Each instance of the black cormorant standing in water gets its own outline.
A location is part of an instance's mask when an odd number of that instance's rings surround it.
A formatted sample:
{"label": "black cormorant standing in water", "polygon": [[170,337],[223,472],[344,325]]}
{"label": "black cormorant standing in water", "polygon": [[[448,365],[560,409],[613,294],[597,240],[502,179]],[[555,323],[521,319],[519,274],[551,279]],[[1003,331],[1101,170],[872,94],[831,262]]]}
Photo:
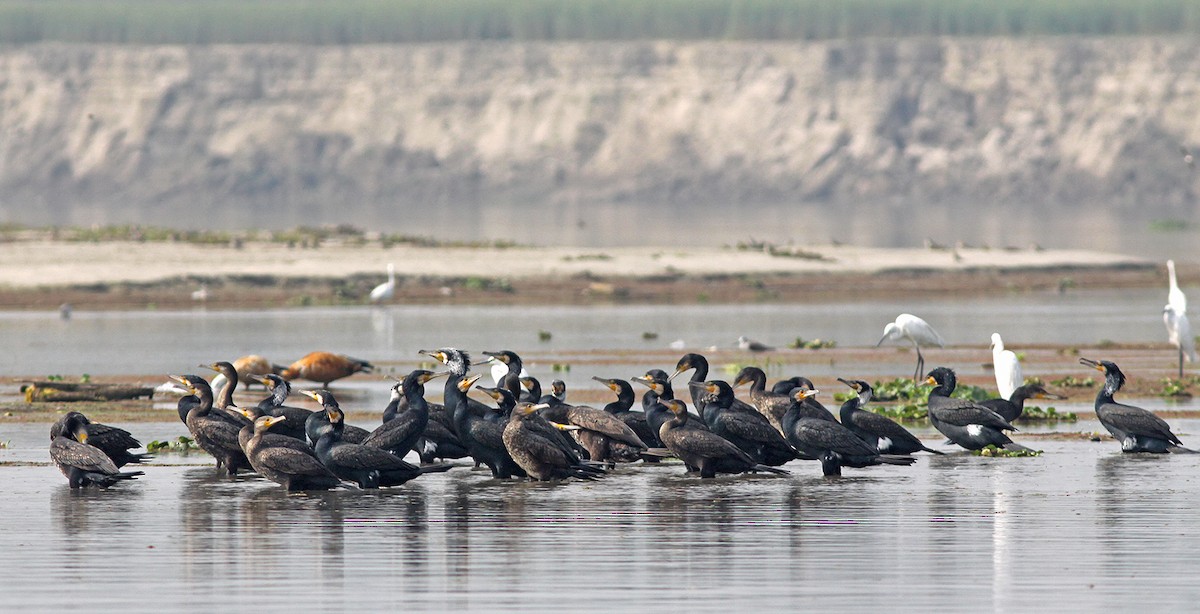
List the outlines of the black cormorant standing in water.
{"label": "black cormorant standing in water", "polygon": [[601,476],[605,473],[602,468],[582,461],[573,450],[565,446],[554,436],[555,428],[537,413],[544,405],[521,402],[513,409],[508,423],[504,426],[503,441],[506,449],[517,464],[523,468],[531,479],[542,481],[557,480],[573,477],[588,480]]}
{"label": "black cormorant standing in water", "polygon": [[[312,391],[301,391],[304,395],[314,399],[317,403],[322,404],[323,410],[312,412],[306,420],[304,425],[306,436],[310,444],[315,447],[321,436],[331,430],[330,413],[326,410],[326,404],[330,404],[335,407],[339,407],[336,399],[329,390],[319,390],[322,394],[318,396]],[[344,416],[339,440],[349,443],[360,444],[370,435],[370,431],[351,425],[344,424]]]}
{"label": "black cormorant standing in water", "polygon": [[929,448],[918,438],[902,426],[889,418],[863,409],[872,398],[873,389],[867,382],[860,380],[846,380],[838,377],[838,380],[853,389],[858,393],[856,398],[850,399],[843,403],[840,409],[841,424],[849,429],[882,454],[911,454],[921,451],[927,451],[939,455],[944,453]]}
{"label": "black cormorant standing in water", "polygon": [[1182,447],[1182,442],[1171,430],[1167,422],[1145,409],[1116,402],[1112,397],[1124,385],[1125,377],[1116,364],[1109,361],[1097,361],[1081,358],[1080,363],[1105,373],[1105,385],[1096,396],[1095,411],[1100,422],[1121,445],[1123,452],[1180,453],[1194,453],[1196,451]]}
{"label": "black cormorant standing in water", "polygon": [[805,456],[821,461],[823,474],[827,476],[840,476],[842,466],[859,468],[878,464],[911,465],[916,459],[910,456],[880,454],[877,450],[840,423],[813,416],[813,410],[803,404],[804,398],[816,392],[801,388],[793,391],[793,404],[783,416],[783,424],[788,441]]}
{"label": "black cormorant standing in water", "polygon": [[737,374],[733,383],[734,388],[750,383],[749,397],[754,408],[768,419],[773,427],[782,432],[782,416],[792,404],[792,400],[789,395],[766,391],[766,374],[761,368],[750,366],[744,368]]}
{"label": "black cormorant standing in water", "polygon": [[344,426],[344,416],[328,389],[303,392],[321,404],[329,422],[329,429],[321,433],[315,448],[315,453],[322,463],[341,479],[356,482],[361,488],[375,488],[400,485],[425,473],[446,471],[453,466],[448,464],[417,467],[390,453],[378,448],[344,441],[342,437]]}
{"label": "black cormorant standing in water", "polygon": [[[287,491],[326,490],[337,487],[341,483],[337,476],[318,459],[314,452],[297,439],[286,436],[278,436],[272,439],[267,439],[268,431],[273,425],[287,421],[287,417],[261,416],[255,420],[250,437],[246,439],[244,450],[254,470],[262,476],[284,486]],[[281,440],[299,443],[299,447],[292,444],[273,445]]]}
{"label": "black cormorant standing in water", "polygon": [[954,443],[970,450],[978,450],[990,445],[1012,450],[1029,450],[1012,441],[1003,431],[1017,431],[1014,426],[994,411],[970,400],[950,398],[956,386],[956,374],[949,368],[937,367],[928,374],[927,383],[935,386],[928,396],[928,413],[931,423]]}
{"label": "black cormorant standing in water", "polygon": [[689,467],[699,471],[702,478],[713,478],[719,473],[737,474],[752,471],[762,471],[780,474],[789,474],[784,470],[760,464],[747,453],[731,442],[713,432],[687,427],[689,419],[685,404],[681,401],[673,399],[662,403],[672,417],[662,424],[659,437],[663,444]]}
{"label": "black cormorant standing in water", "polygon": [[135,479],[136,476],[143,475],[143,471],[120,472],[112,460],[100,449],[88,443],[89,439],[86,418],[76,412],[70,412],[60,423],[59,433],[52,439],[49,449],[50,456],[56,465],[68,479],[71,488],[94,486],[105,488],[121,480]]}
{"label": "black cormorant standing in water", "polygon": [[129,450],[141,447],[141,443],[126,430],[116,427],[92,422],[81,413],[72,411],[65,414],[51,426],[50,437],[52,441],[60,435],[65,433],[65,425],[70,419],[82,425],[87,433],[87,443],[99,449],[107,455],[118,469],[127,464],[137,464],[153,459],[152,455],[144,453],[130,453]]}
{"label": "black cormorant standing in water", "polygon": [[721,380],[713,380],[706,382],[689,382],[689,388],[703,391],[701,415],[712,432],[730,441],[751,456],[758,463],[770,466],[782,465],[796,458],[797,452],[776,427],[763,415],[752,408],[733,409],[734,393],[729,384]]}
{"label": "black cormorant standing in water", "polygon": [[[198,446],[213,456],[216,460],[218,468],[224,467],[229,476],[234,476],[239,470],[251,468],[249,462],[241,448],[238,439],[238,434],[242,426],[218,417],[217,412],[224,414],[229,412],[213,409],[213,394],[208,382],[199,376],[189,374],[180,376],[171,374],[170,378],[183,385],[201,401],[188,411],[186,423],[191,434]],[[246,423],[239,414],[239,423]]]}
{"label": "black cormorant standing in water", "polygon": [[402,458],[411,450],[415,450],[415,444],[424,434],[429,421],[429,408],[424,396],[424,384],[447,373],[434,373],[427,370],[418,369],[409,373],[400,384],[401,391],[407,403],[407,410],[377,427],[361,444],[386,450]]}
{"label": "black cormorant standing in water", "polygon": [[257,405],[262,415],[281,417],[286,417],[288,420],[275,424],[269,432],[305,440],[306,436],[305,428],[307,421],[315,412],[302,408],[284,405],[291,392],[291,384],[280,376],[272,373],[261,376],[249,375],[248,379],[260,383],[270,392],[270,396],[261,400]]}

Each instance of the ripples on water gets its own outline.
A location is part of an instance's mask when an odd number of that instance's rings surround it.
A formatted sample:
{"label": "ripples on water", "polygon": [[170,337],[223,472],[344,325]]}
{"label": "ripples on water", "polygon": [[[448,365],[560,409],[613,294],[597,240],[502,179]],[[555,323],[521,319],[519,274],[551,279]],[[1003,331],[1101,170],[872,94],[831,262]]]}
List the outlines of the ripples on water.
{"label": "ripples on water", "polygon": [[[1166,342],[1161,313],[1166,291],[1159,292],[1107,291],[1017,294],[968,300],[884,301],[807,304],[616,306],[396,306],[381,308],[355,307],[252,311],[89,312],[80,304],[69,321],[60,321],[56,313],[0,312],[0,332],[10,350],[0,356],[0,372],[18,374],[57,373],[124,374],[154,373],[173,367],[194,367],[197,360],[211,361],[216,356],[257,353],[285,363],[317,348],[383,361],[412,361],[418,350],[449,346],[475,349],[551,352],[665,350],[670,342],[681,340],[689,348],[734,348],[741,334],[783,348],[797,338],[836,340],[841,347],[874,346],[887,323],[903,312],[917,313],[934,325],[950,345],[973,345],[987,349],[992,332],[1001,331],[1007,344],[1094,344],[1104,339],[1119,342]],[[553,334],[549,340],[538,340],[542,329]],[[643,340],[644,331],[657,336]]]}
{"label": "ripples on water", "polygon": [[[46,425],[4,425],[1,454],[0,563],[8,572],[2,597],[5,610],[57,610],[85,603],[95,609],[241,610],[288,607],[308,610],[713,611],[1000,611],[1191,609],[1200,601],[1197,524],[1199,456],[1123,456],[1113,442],[1035,440],[1047,454],[1036,458],[923,457],[915,466],[848,470],[846,479],[825,480],[815,463],[792,462],[790,477],[730,476],[708,481],[683,477],[679,465],[623,467],[600,483],[537,484],[493,481],[485,472],[462,468],[380,492],[343,491],[291,497],[259,478],[222,479],[205,456],[162,456],[141,480],[104,491],[71,491],[57,470],[46,465]],[[951,343],[985,343],[994,328],[1016,347],[1023,338],[1045,343],[1159,340],[1162,294],[1081,294],[1006,297],[954,303],[594,308],[358,308],[267,312],[85,313],[63,324],[47,314],[0,314],[0,332],[10,350],[0,355],[0,373],[167,373],[220,357],[255,352],[280,360],[321,348],[379,360],[412,361],[417,349],[449,345],[486,349],[538,347],[541,353],[654,348],[683,337],[691,347],[730,346],[740,333],[782,345],[796,336],[834,338],[843,346],[870,345],[897,312],[913,310],[934,322]],[[356,406],[381,407],[387,385],[349,381],[343,389]],[[629,376],[629,358],[591,361],[598,372],[567,373],[569,386],[597,375]],[[165,422],[132,428],[145,441],[182,435],[183,425]],[[1200,420],[1171,420],[1187,444],[1200,445]],[[552,342],[536,346],[538,329],[552,330]],[[1053,428],[1097,431],[1095,422]],[[643,330],[660,333],[654,342],[639,341]]]}
{"label": "ripples on water", "polygon": [[[1195,510],[1200,504],[1200,456],[1124,456],[1112,442],[1038,440],[1044,457],[990,460],[967,455],[925,456],[911,468],[888,466],[848,471],[844,479],[823,479],[816,463],[792,462],[790,477],[740,476],[705,481],[683,476],[680,465],[623,467],[600,483],[543,484],[498,481],[465,467],[383,491],[346,491],[288,496],[277,486],[254,477],[223,479],[212,466],[163,465],[209,458],[166,456],[140,480],[103,491],[71,491],[54,467],[0,466],[0,511],[10,524],[0,535],[0,552],[11,571],[4,598],[6,609],[57,609],[84,601],[101,609],[144,607],[196,610],[266,608],[288,604],[309,609],[562,611],[659,609],[670,611],[832,610],[941,611],[979,608],[1010,611],[1129,609],[1154,603],[1160,609],[1189,610],[1200,596],[1193,579],[1200,568]],[[4,458],[45,457],[38,425],[28,426]],[[1176,420],[1184,433],[1200,432],[1200,420]]]}

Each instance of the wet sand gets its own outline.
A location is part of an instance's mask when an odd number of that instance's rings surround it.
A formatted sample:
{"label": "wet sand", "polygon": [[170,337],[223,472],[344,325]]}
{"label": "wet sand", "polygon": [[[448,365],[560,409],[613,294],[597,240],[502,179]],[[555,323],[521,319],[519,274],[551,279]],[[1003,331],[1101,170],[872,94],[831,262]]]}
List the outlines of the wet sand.
{"label": "wet sand", "polygon": [[863,298],[998,293],[1083,288],[1145,288],[1165,283],[1157,263],[1118,254],[1075,250],[929,249],[890,249],[847,246],[756,246],[752,249],[655,247],[588,249],[553,247],[457,247],[329,243],[310,248],[256,241],[214,246],[181,242],[86,242],[31,240],[0,243],[0,309],[53,309],[64,303],[87,309],[175,308],[205,304],[219,309],[366,303],[371,289],[386,280],[386,264],[395,263],[398,280],[393,302],[415,304],[486,304],[496,302],[527,304],[789,302]]}

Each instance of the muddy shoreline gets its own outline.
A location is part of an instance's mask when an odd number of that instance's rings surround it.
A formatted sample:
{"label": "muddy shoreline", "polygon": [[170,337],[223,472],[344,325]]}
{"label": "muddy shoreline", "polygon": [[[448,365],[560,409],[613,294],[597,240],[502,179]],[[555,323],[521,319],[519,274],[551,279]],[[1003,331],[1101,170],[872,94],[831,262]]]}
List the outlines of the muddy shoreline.
{"label": "muddy shoreline", "polygon": [[1084,289],[1140,289],[1162,286],[1166,277],[1156,263],[1113,255],[1088,252],[983,252],[966,255],[918,250],[883,250],[824,248],[799,258],[726,250],[697,250],[668,257],[653,249],[587,253],[564,249],[368,248],[332,248],[293,250],[270,245],[217,248],[190,245],[162,246],[57,243],[39,244],[28,254],[17,244],[0,244],[0,310],[54,310],[65,304],[89,310],[197,309],[249,309],[371,304],[370,291],[386,281],[385,264],[395,261],[397,272],[394,295],[379,304],[437,305],[460,304],[588,305],[593,304],[813,303],[856,300],[986,296],[1017,293],[1068,292]]}
{"label": "muddy shoreline", "polygon": [[[707,276],[665,276],[648,278],[587,275],[563,279],[481,280],[477,278],[399,278],[396,296],[389,304],[429,305],[480,304],[568,305],[639,304],[814,303],[858,300],[1000,295],[1018,293],[1065,292],[1081,289],[1140,289],[1161,286],[1161,276],[1153,269],[1064,268],[1034,271],[914,271],[875,273],[736,274]],[[285,308],[365,304],[370,290],[383,279],[366,274],[340,280],[301,278],[254,280],[236,277],[206,278],[204,300],[191,298],[200,286],[194,279],[176,279],[150,283],[120,282],[59,287],[0,288],[0,310],[52,310],[69,303],[74,309],[104,310],[181,309],[205,308],[224,309]]]}

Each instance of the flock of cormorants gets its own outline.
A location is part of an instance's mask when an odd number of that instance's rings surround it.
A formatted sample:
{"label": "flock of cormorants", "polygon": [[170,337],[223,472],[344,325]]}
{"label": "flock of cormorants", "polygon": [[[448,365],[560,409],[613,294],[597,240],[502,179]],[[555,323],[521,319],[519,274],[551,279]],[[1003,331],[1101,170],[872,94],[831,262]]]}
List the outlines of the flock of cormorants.
{"label": "flock of cormorants", "polygon": [[[680,358],[672,375],[658,368],[627,380],[595,378],[617,395],[603,409],[567,404],[565,384],[556,380],[544,396],[539,381],[523,374],[521,358],[512,351],[483,352],[507,368],[495,387],[478,387],[493,401],[487,404],[467,395],[480,376],[468,374],[472,358],[463,350],[445,348],[421,352],[444,364],[445,371],[414,370],[395,385],[381,425],[372,432],[346,424],[336,397],[328,388],[303,392],[323,408],[317,412],[285,405],[300,369],[243,377],[264,385],[271,394],[253,407],[235,407],[232,394],[239,381],[239,369],[227,361],[206,365],[226,381],[216,396],[210,383],[196,374],[170,376],[190,393],[178,402],[178,414],[199,447],[212,455],[229,476],[248,469],[293,491],[322,490],[354,484],[361,488],[395,487],[426,473],[445,471],[455,466],[446,461],[470,458],[499,478],[528,478],[534,480],[599,479],[619,463],[655,463],[672,456],[701,477],[749,472],[789,473],[780,467],[796,459],[819,461],[825,476],[840,475],[843,467],[861,468],[879,464],[912,465],[918,451],[938,454],[898,423],[863,408],[872,400],[873,389],[866,381],[838,379],[858,394],[843,404],[837,417],[817,401],[813,382],[800,376],[783,380],[768,391],[766,374],[757,367],[744,367],[731,383],[708,378],[709,362],[693,352]],[[972,451],[990,446],[1025,451],[1007,436],[1027,399],[1052,396],[1038,384],[1018,387],[1009,398],[977,402],[951,397],[957,383],[953,370],[941,366],[929,372],[928,416],[933,426],[953,443]],[[145,462],[149,455],[129,452],[141,446],[126,430],[91,422],[79,412],[69,412],[51,427],[50,455],[73,487],[110,485],[144,474],[140,471],[120,471],[122,466]],[[1126,379],[1114,362],[1081,359],[1081,363],[1105,373],[1105,384],[1094,402],[1098,419],[1127,452],[1189,452],[1163,420],[1147,410],[1113,401]],[[324,383],[371,367],[368,362],[316,352],[305,359],[326,366],[302,376]],[[688,392],[695,414],[674,393],[671,381],[689,370]],[[445,376],[443,405],[425,401],[425,384]],[[736,397],[733,389],[748,384],[748,403]],[[632,382],[645,387],[639,412]],[[419,466],[403,459],[411,450],[419,454]]]}

